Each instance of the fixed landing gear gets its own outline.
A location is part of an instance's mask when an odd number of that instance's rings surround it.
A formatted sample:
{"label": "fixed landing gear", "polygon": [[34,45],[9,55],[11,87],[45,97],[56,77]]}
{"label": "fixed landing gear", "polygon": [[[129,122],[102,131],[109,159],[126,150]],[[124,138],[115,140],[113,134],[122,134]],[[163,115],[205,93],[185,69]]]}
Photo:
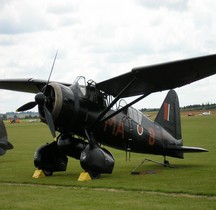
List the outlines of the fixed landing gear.
{"label": "fixed landing gear", "polygon": [[34,164],[35,166],[38,170],[42,170],[45,176],[52,176],[53,174],[53,172],[62,171],[66,171],[67,164],[68,160],[67,156],[60,151],[57,145],[57,142],[54,141],[54,142],[47,144],[43,145],[36,150],[34,157]]}
{"label": "fixed landing gear", "polygon": [[164,167],[171,167],[169,161],[166,160],[166,156],[164,156],[164,164],[163,162]]}
{"label": "fixed landing gear", "polygon": [[99,179],[101,176],[101,174],[96,172],[88,171],[87,171],[92,179]]}
{"label": "fixed landing gear", "polygon": [[43,172],[45,176],[52,176],[53,175],[53,171],[50,171],[42,169]]}

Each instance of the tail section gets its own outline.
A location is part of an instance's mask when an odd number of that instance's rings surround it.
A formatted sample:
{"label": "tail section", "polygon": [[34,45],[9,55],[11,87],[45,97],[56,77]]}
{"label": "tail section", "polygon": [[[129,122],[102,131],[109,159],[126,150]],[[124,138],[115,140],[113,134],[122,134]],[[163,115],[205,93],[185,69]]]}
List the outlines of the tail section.
{"label": "tail section", "polygon": [[180,139],[182,138],[181,131],[180,112],[179,106],[179,102],[177,94],[174,90],[170,90],[167,95],[160,109],[158,114],[155,119],[155,123],[156,122],[160,125],[176,139]]}
{"label": "tail section", "polygon": [[[156,117],[155,122],[157,123],[165,129],[169,134],[163,133],[164,137],[164,156],[169,156],[179,158],[184,158],[184,153],[203,152],[207,152],[208,150],[199,147],[195,147],[183,146],[182,136],[181,131],[180,112],[178,96],[174,90],[170,90],[167,95],[161,107],[157,116]],[[171,135],[172,137],[169,136]]]}
{"label": "tail section", "polygon": [[13,149],[13,145],[9,142],[7,136],[7,132],[3,121],[1,117],[0,119],[0,156],[5,154],[6,152],[6,150]]}

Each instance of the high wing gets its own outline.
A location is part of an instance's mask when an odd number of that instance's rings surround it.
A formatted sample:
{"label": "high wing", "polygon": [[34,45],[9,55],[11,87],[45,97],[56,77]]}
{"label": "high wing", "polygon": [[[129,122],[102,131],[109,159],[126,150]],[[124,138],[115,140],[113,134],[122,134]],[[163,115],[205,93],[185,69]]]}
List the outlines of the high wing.
{"label": "high wing", "polygon": [[191,83],[195,81],[212,75],[216,73],[216,54],[211,55],[193,58],[182,60],[165,63],[154,65],[134,68],[129,72],[125,74],[97,83],[97,88],[112,96],[116,97],[121,92],[122,92],[120,97],[127,97],[146,94],[147,95],[154,92],[166,90],[171,89],[185,85]]}
{"label": "high wing", "polygon": [[[29,78],[31,79],[8,79],[0,80],[0,88],[3,89],[18,91],[22,92],[35,93],[41,92],[43,88],[47,83],[47,81],[45,80],[41,80],[35,79]],[[72,84],[64,83],[60,83],[67,86],[69,86]]]}
{"label": "high wing", "polygon": [[[139,95],[147,95],[154,92],[161,91],[178,87],[188,84],[195,81],[212,75],[216,73],[216,54],[206,56],[187,59],[154,65],[142,67],[133,68],[130,72],[124,74],[101,82],[96,84],[96,87],[106,93],[115,97],[121,93],[121,97],[127,97]],[[0,89],[4,89],[24,92],[35,93],[41,92],[43,88],[47,83],[47,80],[31,79],[4,79],[0,80]],[[68,86],[72,84],[64,83],[59,83]]]}

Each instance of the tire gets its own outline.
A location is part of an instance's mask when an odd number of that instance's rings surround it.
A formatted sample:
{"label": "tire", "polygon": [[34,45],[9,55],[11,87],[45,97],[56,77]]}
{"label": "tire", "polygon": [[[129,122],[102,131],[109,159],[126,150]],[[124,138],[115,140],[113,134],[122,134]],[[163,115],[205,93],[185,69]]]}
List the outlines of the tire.
{"label": "tire", "polygon": [[42,169],[42,170],[46,177],[47,176],[52,176],[53,175],[53,171],[50,171]]}

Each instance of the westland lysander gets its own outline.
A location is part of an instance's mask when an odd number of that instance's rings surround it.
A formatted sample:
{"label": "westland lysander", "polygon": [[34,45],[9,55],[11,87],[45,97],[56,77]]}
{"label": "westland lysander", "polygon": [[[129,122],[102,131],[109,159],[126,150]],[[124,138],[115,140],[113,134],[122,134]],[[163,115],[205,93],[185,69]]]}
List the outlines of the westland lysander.
{"label": "westland lysander", "polygon": [[[85,77],[79,77],[71,84],[34,79],[8,79],[0,80],[0,88],[17,91],[35,93],[35,101],[30,102],[18,108],[18,111],[26,111],[38,105],[38,108],[41,120],[48,125],[52,135],[54,137],[54,141],[39,147],[35,154],[34,161],[35,166],[47,175],[51,175],[56,171],[65,171],[68,160],[68,156],[79,160],[82,167],[93,179],[103,173],[112,173],[114,165],[114,159],[111,153],[101,145],[105,145],[129,152],[144,153],[159,155],[164,156],[164,164],[168,164],[166,157],[169,156],[179,158],[183,158],[185,152],[203,152],[208,150],[197,147],[188,147],[183,145],[181,130],[179,104],[177,94],[173,89],[193,82],[215,74],[216,72],[216,55],[209,55],[207,56],[193,58],[150,66],[134,68],[128,73],[97,83],[91,80],[86,82]],[[170,90],[165,99],[155,120],[156,121],[152,121],[131,106],[155,91]],[[127,104],[123,99],[132,96],[138,96],[133,101]],[[56,131],[60,134],[56,138]]]}

